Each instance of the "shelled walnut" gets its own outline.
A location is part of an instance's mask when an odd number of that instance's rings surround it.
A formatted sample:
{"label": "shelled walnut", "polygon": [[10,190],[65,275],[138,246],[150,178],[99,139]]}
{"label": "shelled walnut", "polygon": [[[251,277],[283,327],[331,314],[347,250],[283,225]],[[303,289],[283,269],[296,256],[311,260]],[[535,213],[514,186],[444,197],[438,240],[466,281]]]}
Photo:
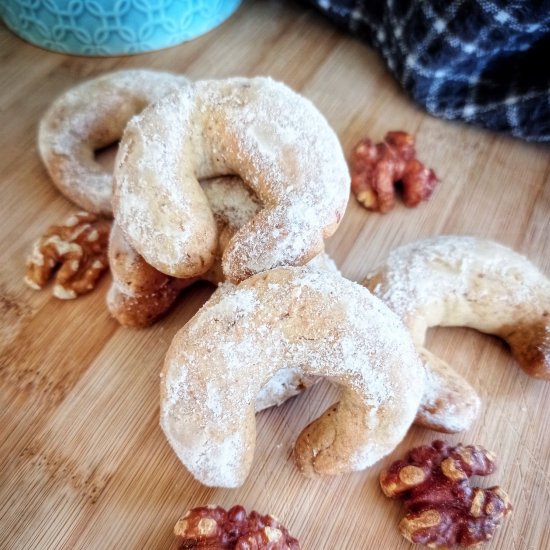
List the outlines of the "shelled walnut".
{"label": "shelled walnut", "polygon": [[363,139],[355,147],[350,158],[351,182],[351,188],[357,199],[363,206],[370,210],[385,213],[392,209],[395,204],[396,196],[396,186],[401,192],[403,201],[407,207],[413,207],[430,197],[438,181],[437,177],[434,171],[424,166],[416,157],[415,142],[413,136],[401,131],[391,131],[386,134],[383,142],[375,144],[368,138]]}
{"label": "shelled walnut", "polygon": [[431,446],[422,446],[411,450],[405,460],[398,460],[380,474],[380,486],[387,497],[403,498],[408,513],[402,520],[399,527],[403,536],[413,543],[425,544],[431,547],[444,547],[456,545],[466,547],[475,546],[491,538],[504,517],[511,512],[512,506],[506,493],[499,486],[486,489],[469,486],[469,476],[491,474],[495,469],[494,455],[480,446],[450,446],[441,441],[434,441]]}
{"label": "shelled walnut", "polygon": [[261,515],[254,511],[247,515],[246,510],[241,506],[235,506],[227,511],[220,507],[203,506],[190,510],[176,523],[174,530],[177,540],[179,549],[238,550],[299,550],[299,543],[277,519],[269,515]]}
{"label": "shelled walnut", "polygon": [[26,269],[25,282],[34,289],[42,289],[55,273],[54,296],[61,299],[72,299],[93,289],[103,272],[108,269],[108,262],[107,251],[111,222],[88,212],[82,211],[72,215],[62,225],[52,225],[35,243],[31,254],[26,261]]}

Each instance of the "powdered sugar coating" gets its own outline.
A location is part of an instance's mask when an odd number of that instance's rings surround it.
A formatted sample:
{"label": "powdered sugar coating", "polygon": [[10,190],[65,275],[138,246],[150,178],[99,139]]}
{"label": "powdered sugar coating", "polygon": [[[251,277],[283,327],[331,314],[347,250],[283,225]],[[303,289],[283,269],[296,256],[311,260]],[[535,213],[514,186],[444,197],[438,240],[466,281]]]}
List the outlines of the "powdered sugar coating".
{"label": "powdered sugar coating", "polygon": [[152,70],[141,69],[137,70],[123,70],[105,74],[75,86],[56,99],[39,123],[38,144],[41,157],[54,183],[65,196],[87,211],[111,215],[112,175],[95,162],[94,151],[118,141],[129,119],[150,103],[188,83],[188,79],[180,75]]}
{"label": "powdered sugar coating", "polygon": [[191,276],[194,263],[188,256],[191,243],[215,241],[214,229],[208,225],[207,203],[198,183],[199,179],[232,174],[239,175],[263,203],[264,208],[233,237],[224,254],[223,268],[228,279],[236,282],[254,273],[280,265],[303,264],[322,249],[324,238],[332,234],[342,218],[349,195],[349,173],[338,139],[323,117],[311,103],[282,84],[268,78],[234,79],[201,81],[166,97],[134,119],[128,126],[121,144],[115,170],[115,209],[117,220],[131,243],[149,263],[165,273],[177,276]]}
{"label": "powdered sugar coating", "polygon": [[[240,485],[245,479],[251,464],[255,441],[254,407],[258,393],[268,380],[282,370],[290,368],[301,374],[327,377],[343,387],[339,413],[326,412],[330,420],[339,423],[336,436],[327,449],[310,449],[314,456],[313,466],[317,474],[331,474],[363,469],[391,451],[403,437],[414,418],[423,388],[423,370],[408,334],[397,317],[362,287],[332,273],[305,268],[287,267],[256,275],[237,286],[225,282],[196,315],[174,338],[166,357],[161,386],[161,426],[179,458],[199,481],[207,485],[233,487]],[[221,454],[228,444],[234,452],[234,460],[221,459]],[[310,427],[308,431],[321,433],[323,429]],[[354,417],[344,422],[347,411]]]}
{"label": "powdered sugar coating", "polygon": [[205,193],[215,218],[225,225],[228,225],[234,228],[239,228],[249,221],[261,210],[262,206],[260,201],[249,188],[247,188],[239,178],[231,177],[226,178],[216,178],[209,180],[202,180],[201,185]]}

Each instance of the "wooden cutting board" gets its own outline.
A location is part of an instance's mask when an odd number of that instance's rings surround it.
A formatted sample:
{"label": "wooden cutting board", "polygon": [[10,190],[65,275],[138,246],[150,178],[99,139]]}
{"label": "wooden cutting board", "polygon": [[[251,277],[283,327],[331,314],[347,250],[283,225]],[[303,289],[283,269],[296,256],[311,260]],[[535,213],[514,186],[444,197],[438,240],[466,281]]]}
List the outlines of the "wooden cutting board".
{"label": "wooden cutting board", "polygon": [[[344,222],[327,247],[345,276],[357,281],[397,245],[422,237],[453,233],[493,238],[527,255],[550,276],[550,149],[436,119],[419,110],[406,98],[372,50],[337,30],[321,17],[288,2],[245,2],[237,14],[220,28],[189,44],[145,55],[107,59],[70,57],[44,51],[25,43],[0,26],[0,177],[4,191],[0,206],[0,348],[0,548],[171,548],[173,523],[187,508],[212,502],[228,507],[236,503],[278,516],[307,549],[403,549],[411,547],[397,532],[402,506],[383,497],[376,481],[380,470],[411,447],[438,439],[438,433],[414,427],[392,455],[362,473],[309,481],[300,475],[290,458],[292,443],[303,427],[334,399],[334,390],[323,384],[302,396],[257,416],[258,440],[253,469],[245,484],[237,490],[206,489],[192,479],[170,449],[158,426],[159,369],[171,338],[209,296],[213,288],[201,284],[187,291],[169,317],[146,331],[121,328],[106,312],[107,276],[93,293],[74,301],[63,302],[51,297],[51,288],[38,293],[23,285],[23,264],[34,239],[50,224],[60,221],[75,208],[55,190],[40,162],[36,148],[36,126],[41,115],[57,94],[86,78],[123,67],[151,67],[183,72],[193,79],[237,75],[270,75],[285,82],[315,102],[338,133],[346,153],[364,134],[379,140],[389,129],[403,129],[416,135],[420,158],[436,170],[442,181],[430,202],[411,210],[399,205],[388,215],[369,214],[351,200]],[[531,379],[517,368],[502,341],[464,329],[431,330],[428,346],[449,360],[481,394],[483,413],[468,432],[446,437],[447,441],[482,444],[499,455],[499,471],[480,484],[503,486],[510,494],[515,510],[488,548],[530,550],[550,548],[550,407],[550,383]]]}

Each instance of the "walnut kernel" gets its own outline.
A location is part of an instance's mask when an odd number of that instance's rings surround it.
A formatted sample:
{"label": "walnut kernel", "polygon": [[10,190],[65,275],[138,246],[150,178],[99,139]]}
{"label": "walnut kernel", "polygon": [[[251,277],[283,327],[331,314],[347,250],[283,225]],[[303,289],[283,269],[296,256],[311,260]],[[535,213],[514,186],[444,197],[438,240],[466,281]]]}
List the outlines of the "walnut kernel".
{"label": "walnut kernel", "polygon": [[54,275],[55,270],[55,281],[53,289],[53,295],[61,299],[72,299],[93,289],[103,272],[108,269],[108,262],[107,251],[111,222],[83,211],[72,215],[62,225],[53,225],[35,242],[32,251],[26,262],[26,270],[25,281],[32,289],[42,289]]}

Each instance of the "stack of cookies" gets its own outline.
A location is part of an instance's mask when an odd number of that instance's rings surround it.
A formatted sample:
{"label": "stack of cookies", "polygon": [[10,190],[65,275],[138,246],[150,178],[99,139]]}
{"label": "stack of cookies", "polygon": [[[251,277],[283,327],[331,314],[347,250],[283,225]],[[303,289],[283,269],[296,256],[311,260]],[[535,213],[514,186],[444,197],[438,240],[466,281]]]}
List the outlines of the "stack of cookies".
{"label": "stack of cookies", "polygon": [[[340,386],[342,398],[299,434],[293,456],[301,472],[312,477],[364,469],[392,451],[414,422],[445,432],[467,429],[479,411],[479,399],[470,385],[423,347],[426,327],[436,324],[463,324],[507,338],[524,368],[536,376],[550,378],[548,281],[527,260],[496,244],[456,237],[419,243],[394,254],[388,265],[369,275],[363,286],[344,279],[324,252],[324,240],[334,233],[343,217],[349,194],[349,172],[337,136],[313,104],[284,85],[267,78],[238,78],[192,82],[179,75],[141,70],[114,73],[89,81],[63,95],[52,106],[39,127],[40,153],[54,182],[65,195],[88,212],[115,218],[110,234],[109,263],[114,277],[107,301],[111,313],[122,325],[142,327],[152,323],[169,309],[182,289],[201,279],[220,284],[210,299],[174,338],[165,360],[161,384],[161,426],[179,458],[198,480],[210,486],[236,487],[244,482],[254,456],[256,411],[282,402],[323,376]],[[93,151],[120,140],[113,176],[96,163]],[[59,258],[72,247],[50,236],[47,245],[56,248]],[[488,251],[503,258],[503,265],[483,261]],[[505,303],[507,309],[494,321],[494,306]],[[450,311],[461,312],[458,318],[446,315]]]}

